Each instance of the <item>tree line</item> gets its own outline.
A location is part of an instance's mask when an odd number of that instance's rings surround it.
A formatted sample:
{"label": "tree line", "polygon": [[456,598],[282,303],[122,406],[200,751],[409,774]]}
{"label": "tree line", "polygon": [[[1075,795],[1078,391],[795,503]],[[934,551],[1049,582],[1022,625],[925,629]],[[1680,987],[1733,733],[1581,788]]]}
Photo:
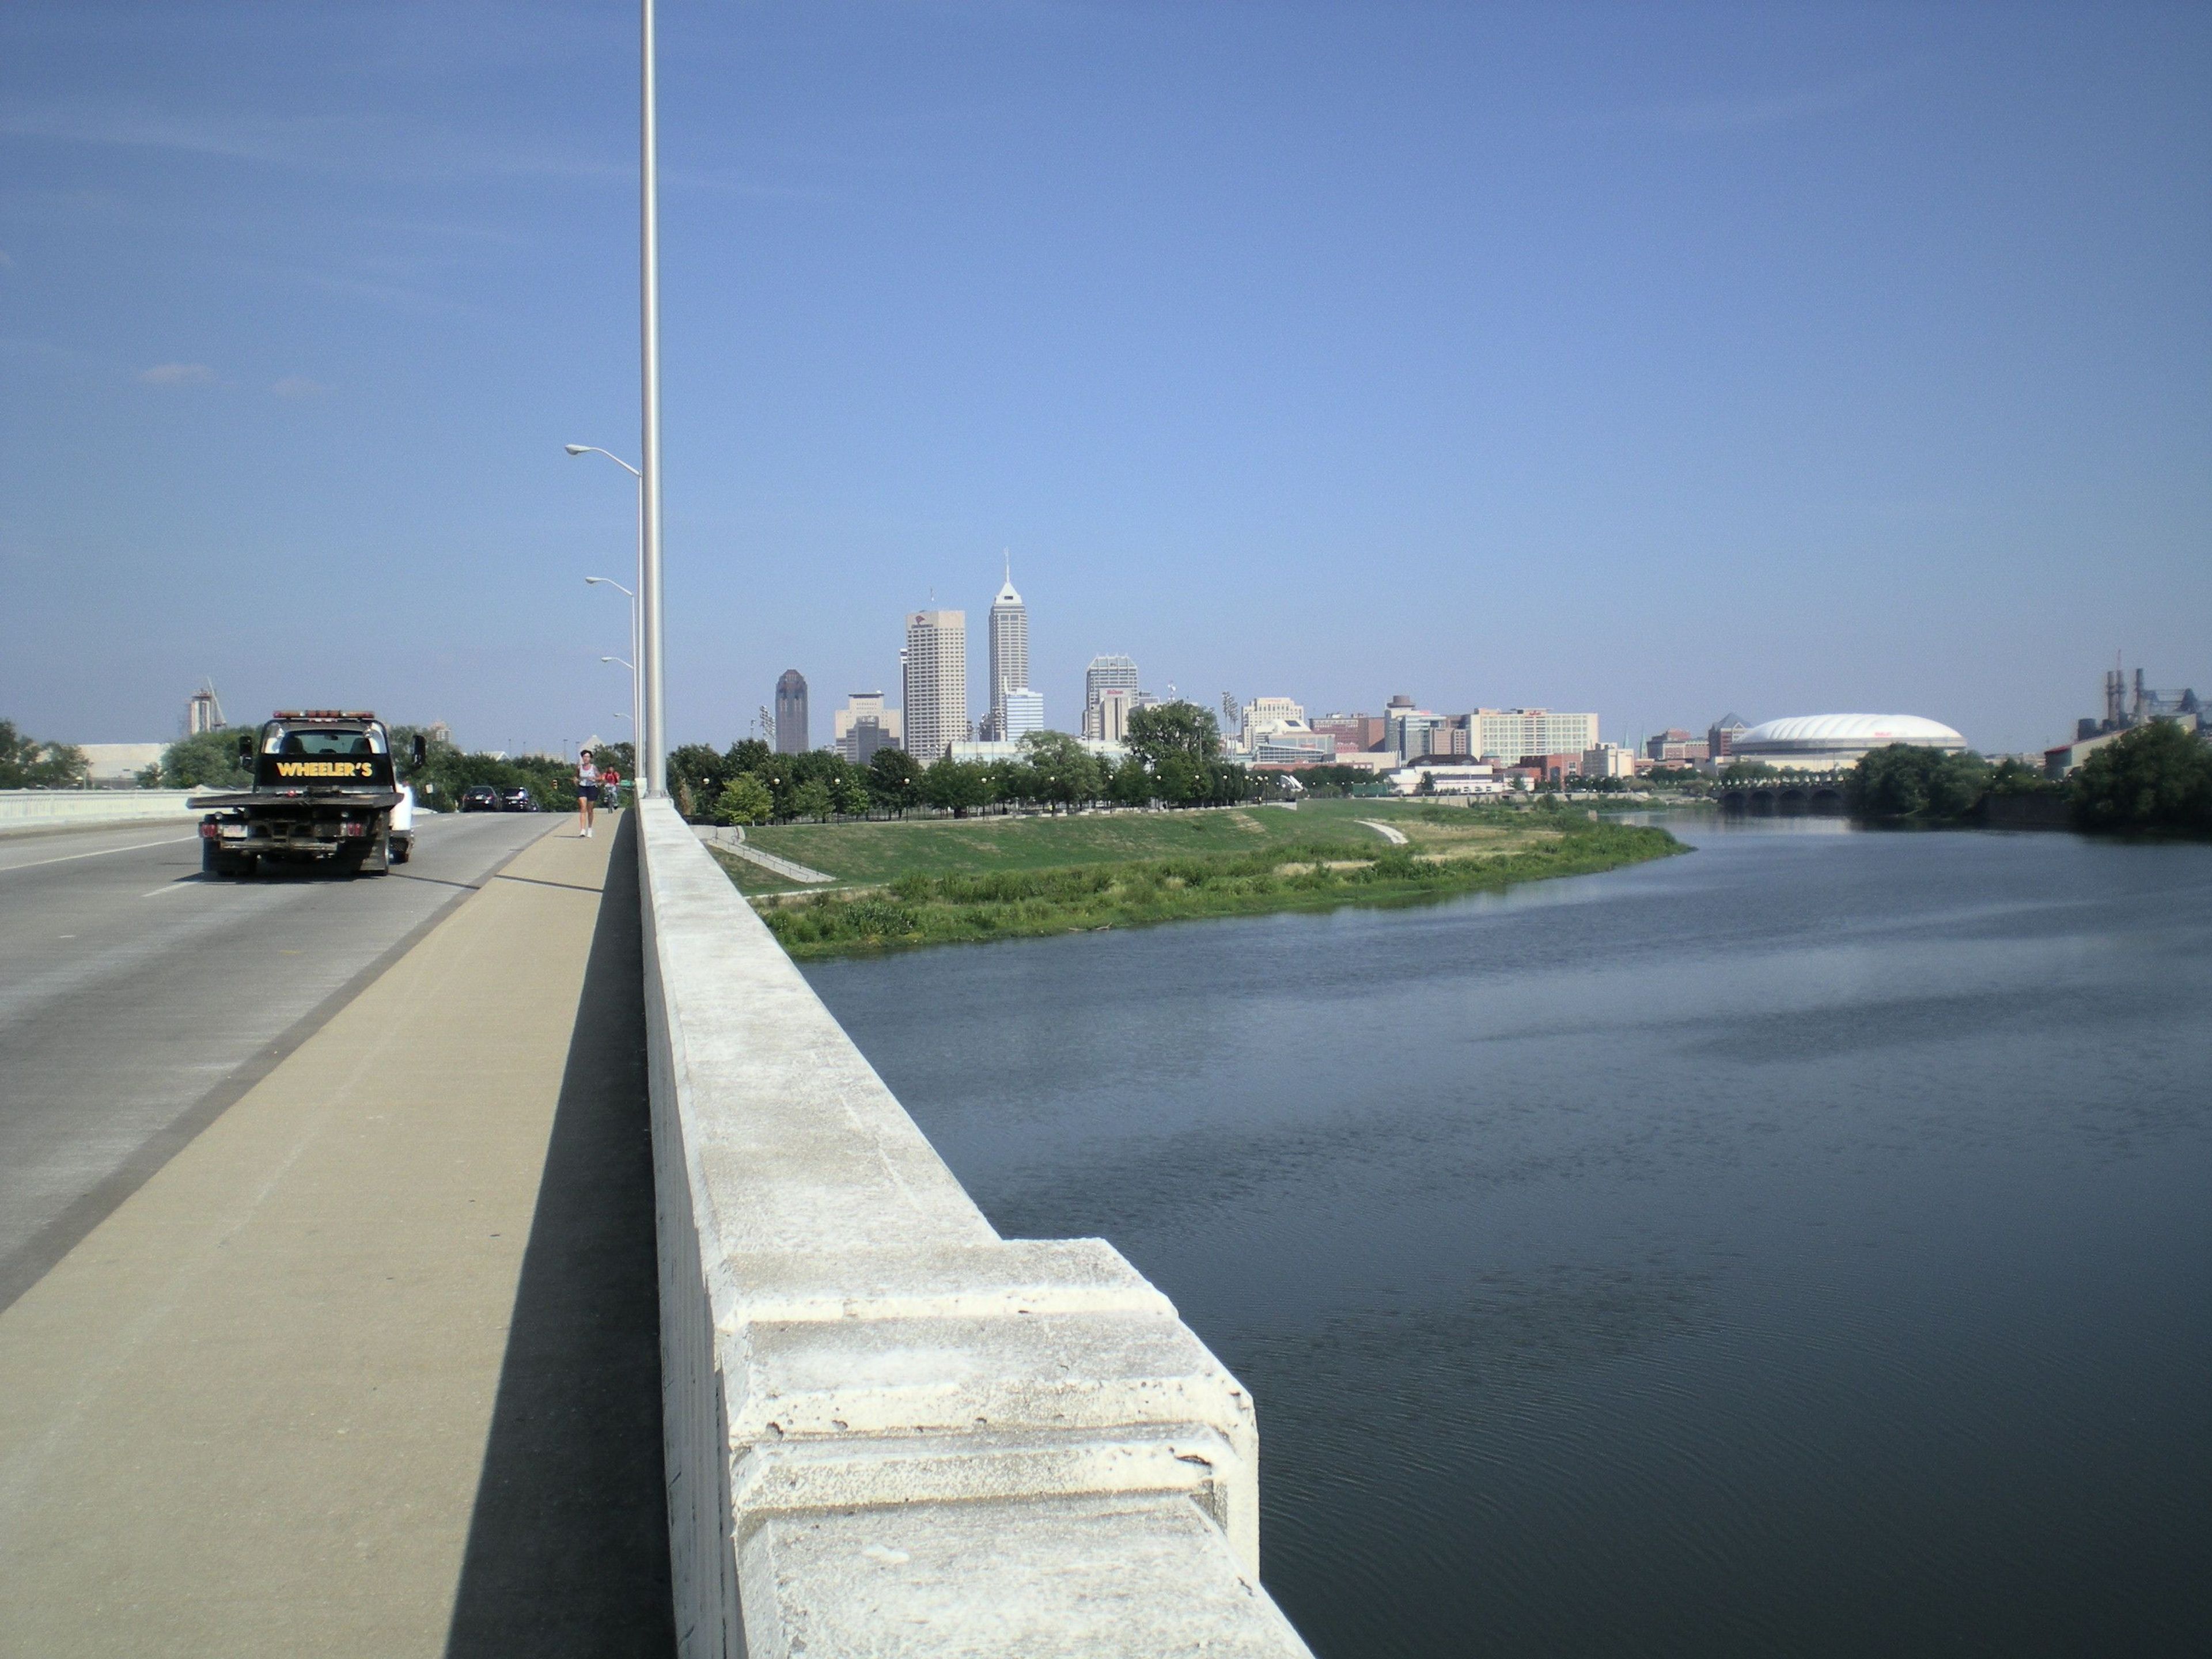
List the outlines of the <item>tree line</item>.
{"label": "tree line", "polygon": [[1103,761],[1068,734],[1041,731],[1023,737],[1018,758],[977,763],[943,757],[926,767],[902,749],[879,749],[866,765],[855,766],[831,750],[776,755],[759,738],[746,738],[721,751],[706,744],[686,744],[669,752],[670,793],[686,818],[743,824],[934,810],[961,817],[996,809],[1068,810],[1099,804],[1180,807],[1232,805],[1258,798],[1265,787],[1247,769],[1222,760],[1218,726],[1212,712],[1186,701],[1149,706],[1130,714],[1126,757],[1118,765]]}
{"label": "tree line", "polygon": [[0,719],[0,789],[44,789],[75,787],[82,783],[88,773],[88,762],[82,750],[72,745],[44,742],[21,732],[11,720]]}
{"label": "tree line", "polygon": [[2092,832],[2212,834],[2212,744],[2174,721],[2155,720],[2129,732],[2093,752],[2063,783],[2046,779],[2039,770],[2010,757],[1993,766],[1975,753],[1953,754],[1905,744],[1887,745],[1863,757],[1844,781],[1846,804],[1853,815],[1873,822],[1958,823],[1976,816],[1992,796],[2046,795],[2065,799],[2075,827]]}

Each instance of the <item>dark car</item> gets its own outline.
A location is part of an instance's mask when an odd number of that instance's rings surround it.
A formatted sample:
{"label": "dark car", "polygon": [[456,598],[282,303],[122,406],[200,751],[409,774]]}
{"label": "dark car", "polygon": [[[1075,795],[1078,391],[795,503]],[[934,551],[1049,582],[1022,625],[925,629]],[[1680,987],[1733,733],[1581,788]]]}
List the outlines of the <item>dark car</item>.
{"label": "dark car", "polygon": [[491,786],[485,784],[466,786],[460,793],[459,808],[461,812],[481,811],[495,811],[501,810],[500,793]]}
{"label": "dark car", "polygon": [[526,787],[514,786],[500,790],[498,795],[499,810],[514,812],[532,812],[538,810],[537,803]]}

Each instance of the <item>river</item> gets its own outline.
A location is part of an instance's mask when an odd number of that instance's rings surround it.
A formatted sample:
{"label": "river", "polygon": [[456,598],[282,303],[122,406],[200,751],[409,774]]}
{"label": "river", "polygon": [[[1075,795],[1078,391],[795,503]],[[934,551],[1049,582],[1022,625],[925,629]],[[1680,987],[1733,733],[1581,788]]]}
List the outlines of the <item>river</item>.
{"label": "river", "polygon": [[1801,822],[1680,830],[1694,854],[1626,870],[1417,908],[1233,920],[817,964],[808,976],[1004,1235],[1110,1238],[1255,1392],[1261,1429],[1264,1577],[1323,1659],[1371,1656],[2078,1654],[2212,1652],[2212,847],[2097,843],[2063,834],[1879,834]]}

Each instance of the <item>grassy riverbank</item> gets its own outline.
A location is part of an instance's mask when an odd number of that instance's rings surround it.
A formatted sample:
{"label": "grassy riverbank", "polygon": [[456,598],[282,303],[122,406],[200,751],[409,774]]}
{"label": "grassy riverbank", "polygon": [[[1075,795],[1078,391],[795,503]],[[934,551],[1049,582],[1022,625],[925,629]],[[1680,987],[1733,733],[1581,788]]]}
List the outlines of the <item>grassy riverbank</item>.
{"label": "grassy riverbank", "polygon": [[[793,956],[810,959],[898,948],[1144,925],[1182,919],[1412,901],[1546,878],[1589,873],[1685,850],[1663,830],[1552,811],[1497,811],[1347,801],[1307,804],[1296,812],[1262,808],[1201,813],[1101,815],[1065,818],[793,826],[750,834],[763,849],[838,877],[830,890],[799,890],[750,865],[724,860]],[[1386,825],[1406,839],[1395,844],[1375,824]]]}

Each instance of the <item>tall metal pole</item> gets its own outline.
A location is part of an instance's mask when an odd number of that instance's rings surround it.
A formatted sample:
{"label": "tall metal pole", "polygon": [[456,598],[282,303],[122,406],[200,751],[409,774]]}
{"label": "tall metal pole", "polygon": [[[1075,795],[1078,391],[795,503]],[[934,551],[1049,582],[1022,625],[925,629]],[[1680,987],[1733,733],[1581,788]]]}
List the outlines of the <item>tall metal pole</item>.
{"label": "tall metal pole", "polygon": [[[646,730],[644,723],[641,671],[636,666],[642,659],[639,604],[636,591],[629,594],[630,659],[633,665],[631,709],[633,748],[632,781],[635,798],[641,800],[646,798]],[[641,584],[643,564],[643,483],[641,472],[637,480],[636,577]]]}
{"label": "tall metal pole", "polygon": [[641,462],[639,673],[642,681],[645,727],[641,736],[641,775],[648,796],[665,794],[664,705],[662,666],[661,532],[654,0],[641,0]]}

